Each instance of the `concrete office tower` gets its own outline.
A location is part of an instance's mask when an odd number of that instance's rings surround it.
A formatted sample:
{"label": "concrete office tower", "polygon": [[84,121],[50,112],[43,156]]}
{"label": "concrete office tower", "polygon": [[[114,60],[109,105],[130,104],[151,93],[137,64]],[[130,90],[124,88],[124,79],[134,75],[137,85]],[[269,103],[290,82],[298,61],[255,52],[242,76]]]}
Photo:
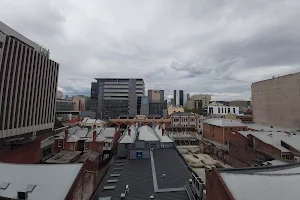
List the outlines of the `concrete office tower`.
{"label": "concrete office tower", "polygon": [[0,23],[0,139],[5,138],[22,135],[22,137],[30,136],[43,133],[45,129],[52,129],[54,125],[55,104],[59,64],[49,59],[49,51],[30,40],[1,22]]}
{"label": "concrete office tower", "polygon": [[184,97],[184,93],[183,90],[174,90],[174,94],[173,98],[174,100],[174,105],[177,106],[184,106],[185,101]]}
{"label": "concrete office tower", "polygon": [[148,90],[148,95],[149,101],[150,103],[155,102],[163,102],[164,100],[164,90]]}
{"label": "concrete office tower", "polygon": [[139,114],[138,109],[138,100],[140,103],[142,97],[144,96],[145,87],[143,79],[129,79],[107,78],[96,78],[97,82],[93,82],[91,86],[92,86],[91,91],[91,100],[96,101],[93,108],[97,107],[97,116],[102,119],[118,118],[120,114],[128,114],[132,116]]}
{"label": "concrete office tower", "polygon": [[148,90],[149,106],[149,114],[152,115],[159,115],[162,117],[167,117],[167,102],[168,101],[164,100],[164,90]]}
{"label": "concrete office tower", "polygon": [[251,87],[252,97],[252,106],[253,118],[256,124],[257,123],[285,128],[299,128],[300,126],[300,73],[292,74],[270,79],[253,83]]}

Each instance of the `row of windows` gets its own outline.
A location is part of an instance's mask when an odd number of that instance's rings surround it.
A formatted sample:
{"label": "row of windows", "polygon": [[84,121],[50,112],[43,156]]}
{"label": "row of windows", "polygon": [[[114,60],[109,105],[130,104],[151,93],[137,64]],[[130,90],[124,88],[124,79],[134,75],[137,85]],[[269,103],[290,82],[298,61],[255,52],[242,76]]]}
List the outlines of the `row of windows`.
{"label": "row of windows", "polygon": [[[218,113],[231,113],[231,108],[230,107],[226,108],[225,108],[221,107],[223,108],[218,108]],[[235,113],[236,111],[236,110],[234,107],[232,112]]]}
{"label": "row of windows", "polygon": [[[53,88],[56,88],[58,65],[52,61],[15,39],[7,37],[5,42],[2,63],[0,70],[0,82],[3,81],[2,87],[3,91],[0,98],[0,108],[2,112],[0,114],[0,126],[3,129],[9,129],[53,122],[54,118],[55,104],[55,92]],[[3,122],[5,118],[5,124]]]}

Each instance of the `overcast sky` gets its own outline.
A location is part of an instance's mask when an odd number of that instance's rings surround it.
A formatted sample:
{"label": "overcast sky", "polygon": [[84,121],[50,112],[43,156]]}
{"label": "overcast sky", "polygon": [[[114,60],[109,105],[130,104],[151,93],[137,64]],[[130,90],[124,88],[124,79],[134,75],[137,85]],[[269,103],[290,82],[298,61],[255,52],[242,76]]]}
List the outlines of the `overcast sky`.
{"label": "overcast sky", "polygon": [[174,89],[181,89],[191,93],[205,93],[212,94],[214,100],[250,99],[251,93],[251,83],[276,76],[300,71],[300,0],[206,0],[184,1],[180,0],[114,1],[87,0],[83,1],[69,0],[0,0],[0,20],[30,39],[50,49],[50,58],[60,63],[59,86],[68,95],[81,94],[90,95],[90,86],[94,78],[116,77],[121,78],[144,78],[147,89],[164,89],[169,98]]}

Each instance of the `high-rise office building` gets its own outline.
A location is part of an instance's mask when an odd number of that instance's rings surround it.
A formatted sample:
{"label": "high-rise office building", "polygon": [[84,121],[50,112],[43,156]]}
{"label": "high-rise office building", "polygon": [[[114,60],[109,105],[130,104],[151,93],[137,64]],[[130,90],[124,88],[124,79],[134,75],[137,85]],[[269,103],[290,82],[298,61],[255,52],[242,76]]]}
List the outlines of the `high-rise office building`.
{"label": "high-rise office building", "polygon": [[0,139],[5,138],[22,135],[23,137],[42,134],[45,130],[54,128],[55,105],[58,74],[59,64],[49,59],[49,51],[15,31],[0,21]]}
{"label": "high-rise office building", "polygon": [[167,115],[167,101],[164,100],[164,90],[148,90],[149,106],[149,114],[152,115],[159,115],[162,117],[166,117]]}
{"label": "high-rise office building", "polygon": [[174,94],[173,98],[174,100],[174,104],[177,106],[184,106],[185,101],[184,97],[184,93],[183,90],[174,90]]}
{"label": "high-rise office building", "polygon": [[94,108],[97,108],[97,116],[102,119],[117,118],[121,115],[125,115],[127,114],[133,116],[139,114],[140,105],[141,99],[144,95],[145,87],[143,79],[129,79],[107,78],[96,78],[97,82],[92,82],[91,89],[91,98],[94,103]]}

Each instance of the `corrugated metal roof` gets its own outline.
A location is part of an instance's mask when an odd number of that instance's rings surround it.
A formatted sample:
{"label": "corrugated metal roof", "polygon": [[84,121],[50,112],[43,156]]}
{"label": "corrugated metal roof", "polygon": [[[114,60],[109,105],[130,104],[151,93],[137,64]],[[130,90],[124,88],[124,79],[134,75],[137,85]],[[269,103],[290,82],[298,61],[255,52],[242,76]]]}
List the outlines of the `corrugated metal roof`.
{"label": "corrugated metal roof", "polygon": [[24,191],[28,185],[36,185],[31,192],[28,193],[28,200],[58,200],[65,199],[66,196],[82,166],[82,164],[68,164],[60,165],[62,164],[44,165],[34,165],[14,164],[0,163],[0,182],[6,181],[10,183],[6,189],[1,189],[0,196],[15,199],[18,191]]}
{"label": "corrugated metal roof", "polygon": [[143,126],[138,129],[139,134],[139,138],[138,138],[139,140],[150,141],[159,141],[159,139],[156,135],[153,129],[146,125],[147,126]]}
{"label": "corrugated metal roof", "polygon": [[174,142],[167,134],[166,136],[167,131],[165,129],[165,133],[166,134],[162,135],[162,129],[163,131],[162,126],[160,129],[160,126],[156,126],[155,129],[154,129],[160,139],[160,142],[168,143],[172,143]]}
{"label": "corrugated metal roof", "polygon": [[226,171],[220,171],[220,174],[226,185],[235,199],[239,200],[266,199],[274,200],[279,199],[299,200],[299,188],[298,184],[300,181],[300,165],[294,165],[294,167],[287,165],[283,165],[279,166],[261,168],[255,169],[256,168],[246,169],[233,169]]}
{"label": "corrugated metal roof", "polygon": [[136,140],[135,139],[137,131],[136,127],[133,125],[130,126],[131,132],[130,137],[128,134],[128,129],[124,131],[123,135],[122,136],[119,140],[118,143],[126,143],[124,144],[132,143]]}
{"label": "corrugated metal roof", "polygon": [[222,127],[246,127],[246,125],[236,120],[225,119],[221,118],[211,118],[204,120],[203,123],[209,124]]}

